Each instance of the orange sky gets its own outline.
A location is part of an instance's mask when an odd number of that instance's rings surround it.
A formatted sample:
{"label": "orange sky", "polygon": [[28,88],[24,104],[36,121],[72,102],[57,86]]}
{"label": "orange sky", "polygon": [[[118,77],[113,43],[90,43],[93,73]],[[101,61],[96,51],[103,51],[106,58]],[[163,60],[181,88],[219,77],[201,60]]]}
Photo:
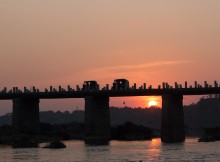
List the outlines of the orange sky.
{"label": "orange sky", "polygon": [[[219,62],[220,58],[220,0],[165,0],[115,0],[111,1],[95,0],[91,1],[59,0],[32,1],[26,0],[13,1],[2,0],[0,3],[0,51],[1,60],[0,67],[0,87],[6,86],[10,87],[15,86],[21,87],[34,85],[40,88],[48,87],[52,85],[56,86],[61,85],[66,86],[70,83],[74,88],[76,84],[82,84],[84,80],[97,80],[103,87],[106,83],[111,84],[115,78],[126,78],[132,83],[141,84],[145,82],[151,84],[155,87],[165,81],[173,85],[175,81],[182,83],[186,80],[192,84],[196,80],[202,83],[205,79],[211,83],[217,80],[220,82]],[[83,109],[83,100],[55,100],[53,101],[41,101],[41,110],[45,110],[59,106],[56,110],[73,110],[77,105]],[[144,107],[146,98],[138,98],[129,98],[125,99],[128,106]],[[0,101],[0,105],[3,112],[11,111],[11,101]],[[123,106],[123,98],[111,99],[110,104],[116,106]],[[189,97],[183,101],[187,104],[197,101]]]}

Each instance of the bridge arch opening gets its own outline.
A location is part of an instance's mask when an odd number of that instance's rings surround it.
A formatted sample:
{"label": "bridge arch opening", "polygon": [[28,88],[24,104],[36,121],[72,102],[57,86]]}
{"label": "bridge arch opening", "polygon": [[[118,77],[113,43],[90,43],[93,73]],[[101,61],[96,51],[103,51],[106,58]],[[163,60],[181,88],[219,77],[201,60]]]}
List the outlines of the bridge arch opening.
{"label": "bridge arch opening", "polygon": [[40,111],[50,111],[48,110],[56,111],[60,111],[62,112],[67,111],[72,112],[78,110],[84,110],[85,106],[84,99],[82,98],[70,98],[66,99],[41,99],[40,106]]}

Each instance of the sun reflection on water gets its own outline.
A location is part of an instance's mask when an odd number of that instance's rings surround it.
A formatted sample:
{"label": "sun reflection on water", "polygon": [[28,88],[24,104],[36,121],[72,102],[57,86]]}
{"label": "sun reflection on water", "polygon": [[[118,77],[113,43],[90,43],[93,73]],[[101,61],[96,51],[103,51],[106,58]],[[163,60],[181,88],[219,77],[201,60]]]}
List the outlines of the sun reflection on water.
{"label": "sun reflection on water", "polygon": [[161,142],[160,138],[155,138],[153,139],[152,139],[148,146],[149,147],[145,150],[147,153],[147,159],[150,160],[155,160],[155,157],[159,157],[159,156],[161,153],[161,148],[160,150]]}

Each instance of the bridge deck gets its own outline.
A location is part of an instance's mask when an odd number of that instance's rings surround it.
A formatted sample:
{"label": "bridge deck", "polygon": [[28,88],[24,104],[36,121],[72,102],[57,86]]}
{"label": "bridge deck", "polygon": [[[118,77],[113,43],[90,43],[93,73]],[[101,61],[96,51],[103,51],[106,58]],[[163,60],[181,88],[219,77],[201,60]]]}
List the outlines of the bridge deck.
{"label": "bridge deck", "polygon": [[161,96],[165,94],[187,95],[199,95],[216,94],[220,94],[220,87],[217,87],[213,88],[191,88],[161,89],[150,89],[124,90],[104,90],[84,91],[71,91],[51,92],[23,92],[9,93],[5,93],[1,92],[0,95],[0,100],[9,100],[15,98],[30,98],[49,99],[70,98],[83,98],[87,96],[97,96],[118,97],[139,96]]}

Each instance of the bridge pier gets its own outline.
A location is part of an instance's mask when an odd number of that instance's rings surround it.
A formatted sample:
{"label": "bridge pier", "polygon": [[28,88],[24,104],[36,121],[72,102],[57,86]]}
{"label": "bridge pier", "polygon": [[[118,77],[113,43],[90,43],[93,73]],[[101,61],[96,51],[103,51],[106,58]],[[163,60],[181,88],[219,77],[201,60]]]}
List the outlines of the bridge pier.
{"label": "bridge pier", "polygon": [[161,137],[161,141],[165,143],[182,142],[186,141],[185,140],[185,130],[184,121],[183,102],[183,97],[182,95],[174,94],[167,94],[162,96],[162,110]]}
{"label": "bridge pier", "polygon": [[89,97],[85,97],[85,143],[88,144],[97,145],[101,145],[108,144],[110,139],[110,118],[109,101],[109,97],[105,97],[101,96],[97,97],[87,96]]}
{"label": "bridge pier", "polygon": [[39,99],[33,98],[17,98],[13,99],[13,107],[12,120],[12,124],[13,132],[15,136],[19,134],[37,135],[40,131],[40,127],[39,110]]}

